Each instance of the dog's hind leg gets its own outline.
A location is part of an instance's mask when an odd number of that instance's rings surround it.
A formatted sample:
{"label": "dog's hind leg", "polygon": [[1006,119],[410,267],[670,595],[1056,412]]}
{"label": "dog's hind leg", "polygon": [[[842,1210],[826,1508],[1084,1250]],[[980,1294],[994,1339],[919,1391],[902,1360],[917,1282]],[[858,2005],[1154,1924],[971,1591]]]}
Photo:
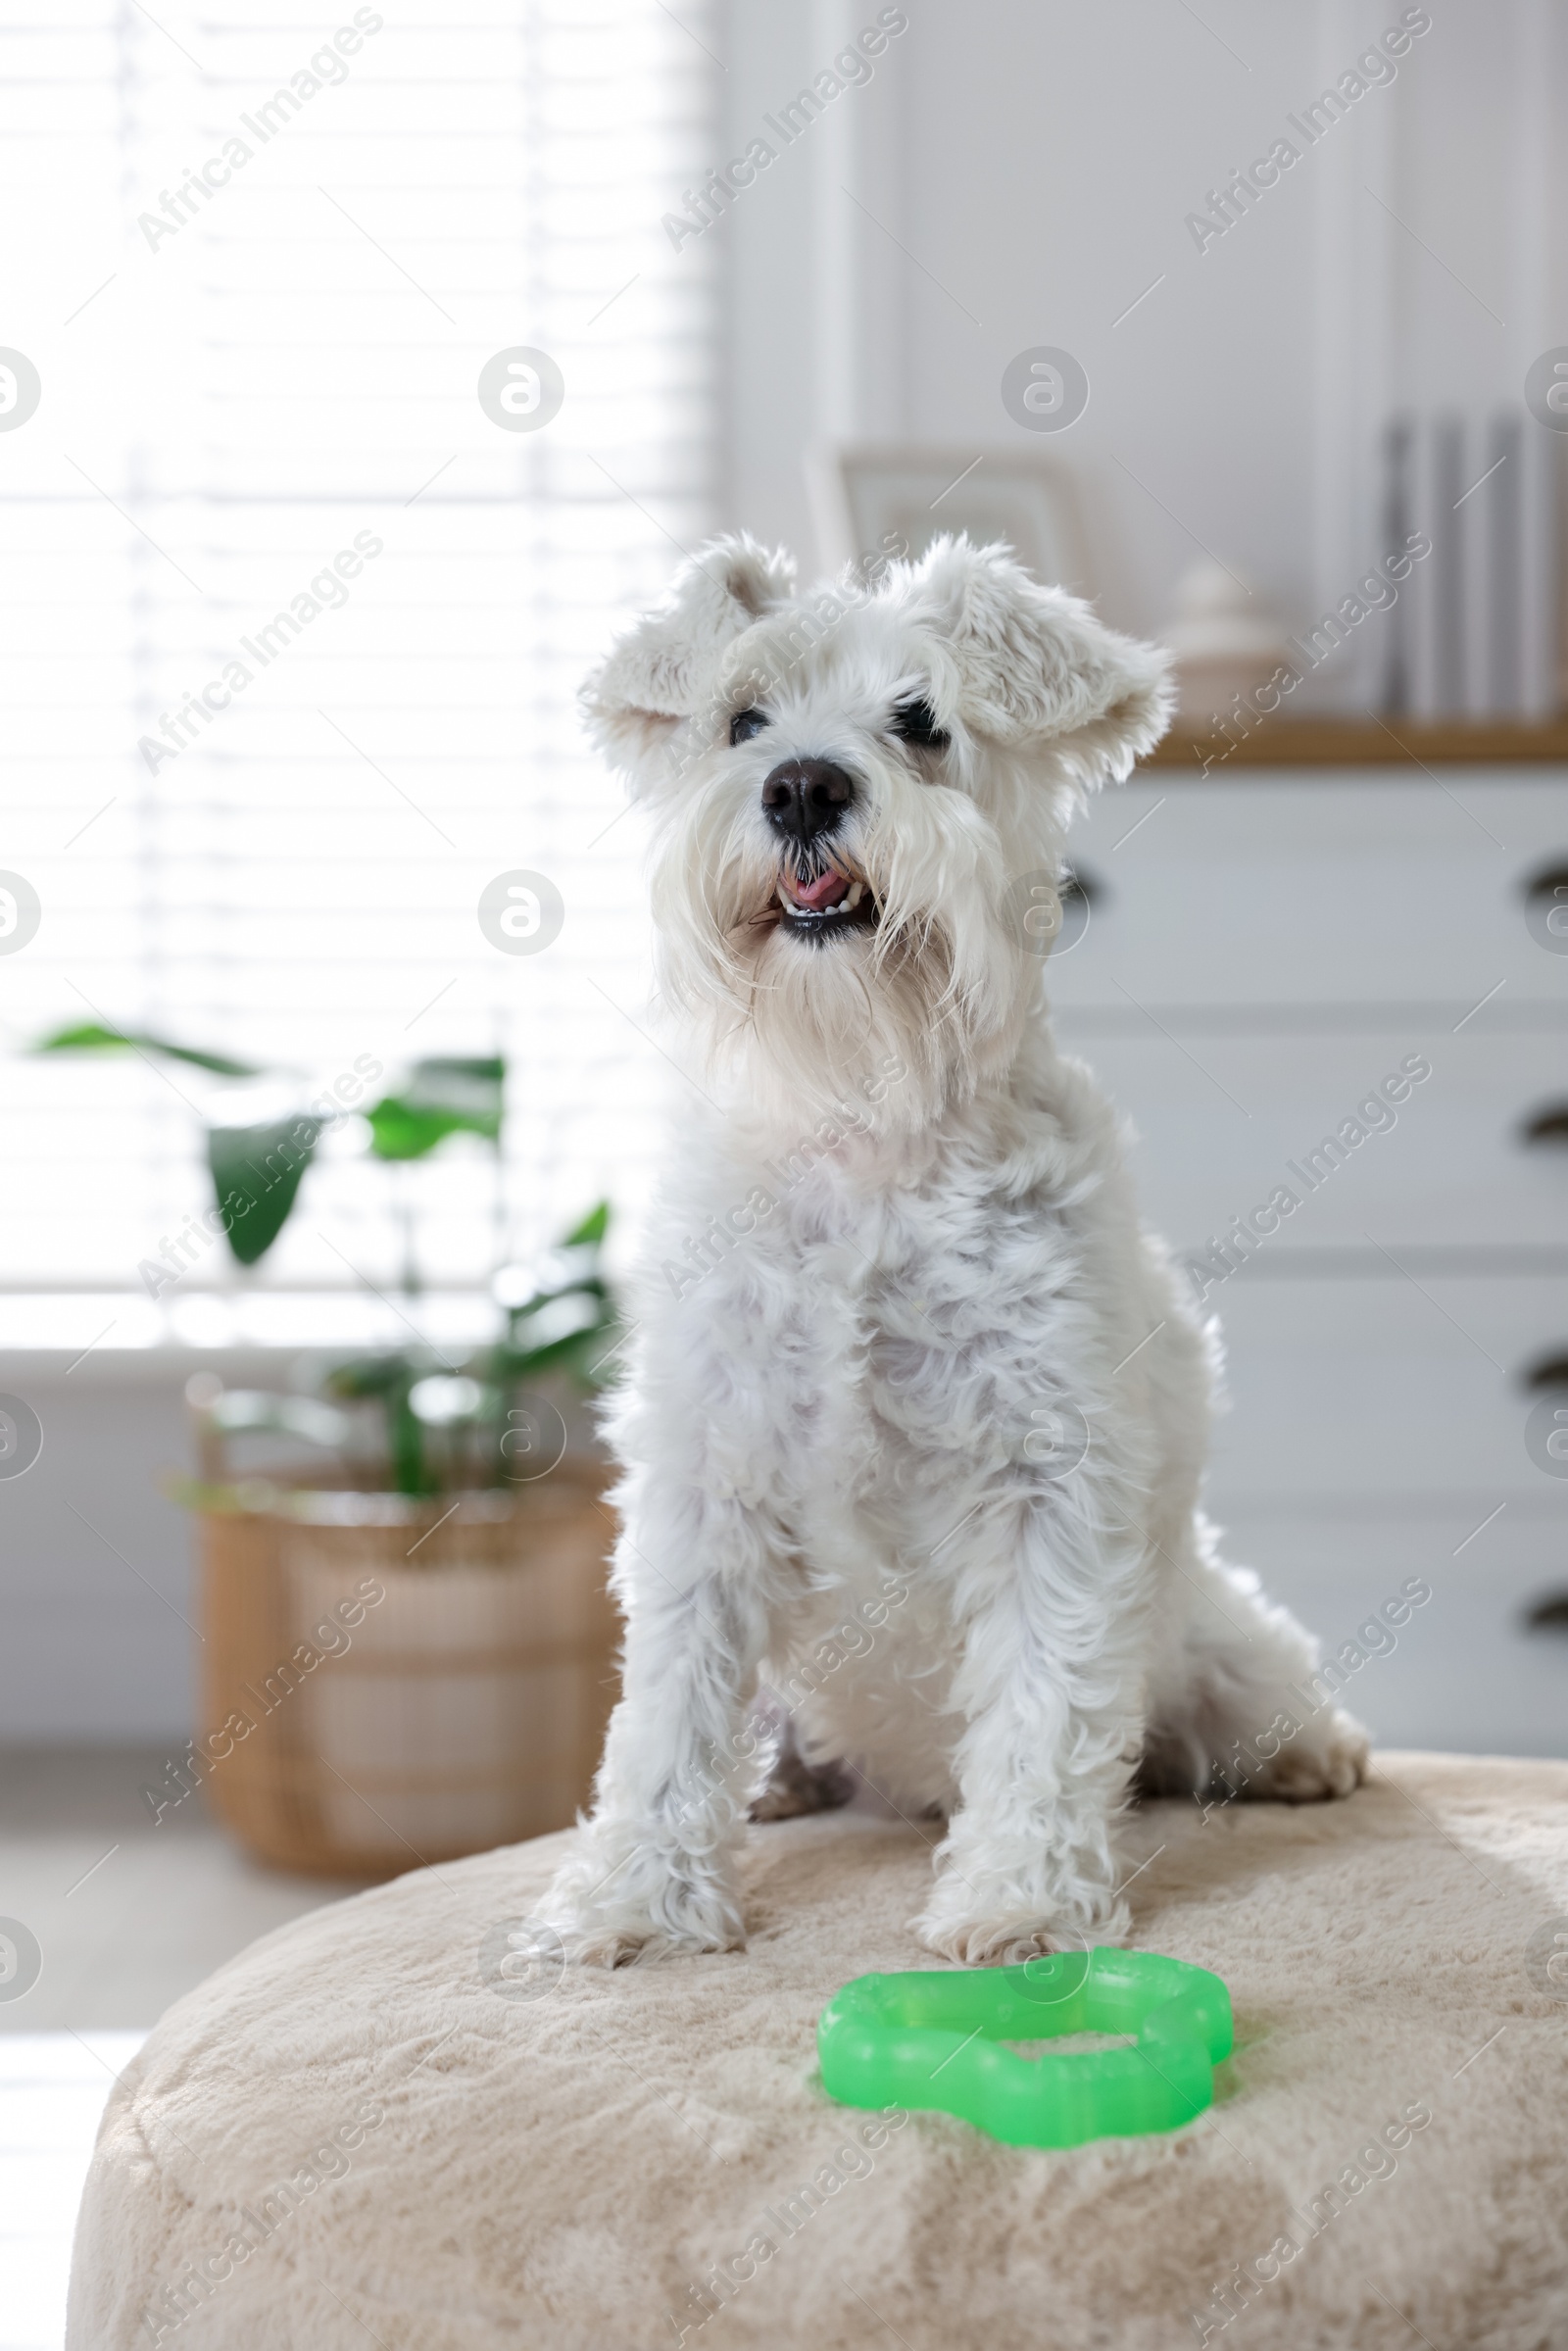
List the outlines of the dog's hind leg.
{"label": "dog's hind leg", "polygon": [[797,1738],[793,1716],[780,1698],[764,1688],[753,1710],[752,1727],[773,1744],[773,1757],[766,1782],[750,1806],[749,1818],[755,1822],[770,1822],[841,1807],[851,1801],[856,1784],[842,1766],[834,1762],[815,1764],[808,1760]]}
{"label": "dog's hind leg", "polygon": [[1182,1554],[1183,1577],[1166,1582],[1164,1624],[1152,1646],[1148,1731],[1138,1784],[1144,1793],[1209,1793],[1298,1802],[1348,1795],[1366,1777],[1368,1744],[1365,1732],[1334,1699],[1348,1677],[1335,1663],[1319,1667],[1317,1645],[1289,1610],[1265,1597],[1252,1571],[1227,1566],[1217,1555],[1215,1533],[1199,1514]]}

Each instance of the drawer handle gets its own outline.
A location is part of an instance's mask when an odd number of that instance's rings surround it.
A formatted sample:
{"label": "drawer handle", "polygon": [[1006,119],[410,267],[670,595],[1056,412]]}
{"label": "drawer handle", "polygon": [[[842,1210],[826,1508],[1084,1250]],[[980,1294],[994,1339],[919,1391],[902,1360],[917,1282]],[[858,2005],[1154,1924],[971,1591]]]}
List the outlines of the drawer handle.
{"label": "drawer handle", "polygon": [[1568,1388],[1568,1350],[1561,1350],[1539,1358],[1524,1375],[1524,1387],[1531,1392]]}
{"label": "drawer handle", "polygon": [[1568,1144],[1568,1102],[1558,1102],[1547,1105],[1525,1120],[1520,1129],[1521,1139],[1526,1146],[1544,1145],[1558,1146]]}
{"label": "drawer handle", "polygon": [[1558,955],[1568,953],[1568,861],[1559,859],[1536,871],[1523,885],[1526,925],[1539,946]]}

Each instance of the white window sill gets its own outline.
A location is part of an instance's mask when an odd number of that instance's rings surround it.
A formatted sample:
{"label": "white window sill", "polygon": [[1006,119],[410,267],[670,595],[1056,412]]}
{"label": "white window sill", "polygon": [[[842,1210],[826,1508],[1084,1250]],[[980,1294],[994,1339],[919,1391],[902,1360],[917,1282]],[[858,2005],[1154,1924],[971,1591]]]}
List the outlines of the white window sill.
{"label": "white window sill", "polygon": [[154,1352],[173,1357],[221,1353],[397,1347],[422,1342],[440,1350],[466,1350],[499,1337],[502,1317],[486,1291],[430,1291],[412,1301],[390,1293],[256,1291],[170,1293],[156,1301],[135,1291],[11,1293],[0,1296],[0,1354],[48,1356],[67,1364]]}

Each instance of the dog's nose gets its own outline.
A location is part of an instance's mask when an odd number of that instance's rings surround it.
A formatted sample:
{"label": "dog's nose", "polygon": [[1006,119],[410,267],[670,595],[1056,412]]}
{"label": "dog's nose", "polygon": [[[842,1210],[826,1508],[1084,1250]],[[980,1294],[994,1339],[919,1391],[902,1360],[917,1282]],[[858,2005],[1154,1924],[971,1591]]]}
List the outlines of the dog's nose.
{"label": "dog's nose", "polygon": [[761,804],[774,829],[805,844],[835,828],[854,799],[855,787],[851,777],[833,762],[813,758],[788,759],[772,769],[761,786]]}

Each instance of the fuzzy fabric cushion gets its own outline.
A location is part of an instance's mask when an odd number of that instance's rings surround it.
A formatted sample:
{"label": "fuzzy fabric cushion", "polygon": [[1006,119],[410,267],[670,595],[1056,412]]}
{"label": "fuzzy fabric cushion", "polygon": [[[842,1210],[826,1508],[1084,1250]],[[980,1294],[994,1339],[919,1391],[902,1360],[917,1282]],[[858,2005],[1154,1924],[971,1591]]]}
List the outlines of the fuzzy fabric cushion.
{"label": "fuzzy fabric cushion", "polygon": [[1390,1754],[1349,1802],[1311,1805],[1150,1803],[1130,1826],[1138,1943],[1215,1969],[1232,1988],[1238,2038],[1213,2110],[1177,2132],[1051,2152],[1009,2149],[945,2114],[873,2117],[829,2102],[815,2075],[814,2024],[833,1990],[856,1974],[927,1965],[907,1926],[927,1884],[929,1832],[849,1813],[754,1828],[748,1848],[750,1950],[618,1971],[498,1973],[508,1927],[543,1889],[567,1840],[561,1836],[416,1874],[307,1917],[258,1943],[168,2012],[110,2101],[83,2202],[72,2284],[68,2351],[130,2351],[156,2341],[215,2351],[635,2351],[678,2344],[1010,2351],[1162,2351],[1202,2340],[1259,2351],[1406,2351],[1419,2340],[1475,2351],[1535,2351],[1568,2342],[1568,1764]]}

